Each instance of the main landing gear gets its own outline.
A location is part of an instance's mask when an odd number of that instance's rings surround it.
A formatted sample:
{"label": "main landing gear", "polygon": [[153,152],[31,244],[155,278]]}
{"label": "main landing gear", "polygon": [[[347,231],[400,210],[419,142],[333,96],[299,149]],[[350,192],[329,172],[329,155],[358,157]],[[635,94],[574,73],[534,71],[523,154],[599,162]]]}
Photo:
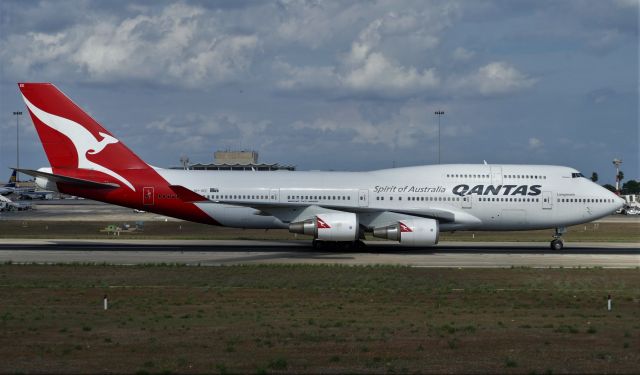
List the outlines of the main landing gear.
{"label": "main landing gear", "polygon": [[559,227],[555,229],[555,232],[553,236],[554,239],[551,241],[550,245],[550,249],[558,251],[563,249],[564,243],[562,236],[566,231],[566,227]]}

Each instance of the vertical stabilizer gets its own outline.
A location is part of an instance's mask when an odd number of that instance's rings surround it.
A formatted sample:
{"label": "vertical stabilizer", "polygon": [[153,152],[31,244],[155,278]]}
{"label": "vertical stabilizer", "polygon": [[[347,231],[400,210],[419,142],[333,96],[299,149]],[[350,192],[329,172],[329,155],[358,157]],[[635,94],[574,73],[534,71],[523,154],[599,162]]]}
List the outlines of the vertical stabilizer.
{"label": "vertical stabilizer", "polygon": [[73,175],[80,170],[96,172],[112,177],[101,176],[105,179],[114,181],[135,191],[134,184],[127,175],[136,170],[151,169],[148,165],[53,85],[49,83],[19,83],[19,87],[34,124],[54,173]]}

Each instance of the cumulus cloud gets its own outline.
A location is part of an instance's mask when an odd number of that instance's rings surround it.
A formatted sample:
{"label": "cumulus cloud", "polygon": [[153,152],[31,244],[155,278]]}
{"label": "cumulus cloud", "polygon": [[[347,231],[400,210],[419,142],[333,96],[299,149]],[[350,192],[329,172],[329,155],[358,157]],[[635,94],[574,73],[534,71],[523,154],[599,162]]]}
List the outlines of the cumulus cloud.
{"label": "cumulus cloud", "polygon": [[281,60],[276,60],[273,65],[274,69],[282,74],[284,77],[277,82],[277,86],[284,89],[305,89],[309,88],[320,89],[329,89],[339,87],[342,83],[342,78],[333,66],[308,66],[298,67]]}
{"label": "cumulus cloud", "polygon": [[536,83],[536,79],[532,78],[521,72],[513,66],[505,62],[498,61],[492,62],[479,68],[474,72],[468,75],[454,78],[451,83],[451,89],[461,92],[476,92],[485,95],[497,95],[510,93],[531,87]]}
{"label": "cumulus cloud", "polygon": [[604,53],[608,52],[621,42],[623,36],[618,30],[612,29],[605,29],[603,30],[594,30],[587,33],[586,39],[588,47],[594,51],[598,53]]}
{"label": "cumulus cloud", "polygon": [[314,49],[332,40],[335,35],[344,32],[362,17],[362,9],[358,3],[351,4],[339,2],[293,1],[281,1],[278,6],[280,16],[274,26],[275,39],[281,43],[299,43]]}
{"label": "cumulus cloud", "polygon": [[[395,49],[389,45],[389,41],[396,41],[398,36],[405,40],[412,40],[412,46],[419,46],[424,52],[439,46],[441,32],[447,27],[447,23],[434,22],[425,27],[425,14],[390,12],[386,13],[367,24],[351,43],[348,51],[337,56],[334,65],[316,65],[296,66],[280,58],[273,64],[274,70],[282,75],[276,86],[289,90],[319,90],[328,91],[337,96],[350,95],[354,96],[401,97],[433,93],[440,89],[447,93],[453,94],[490,96],[511,93],[531,87],[536,83],[536,79],[528,76],[509,63],[501,61],[495,61],[480,67],[470,73],[459,73],[452,66],[440,73],[435,67],[424,64],[415,65],[404,63],[399,59],[404,54],[388,52]],[[458,46],[450,57],[457,61],[470,61],[476,54],[472,51]],[[417,37],[422,43],[414,43]],[[428,14],[433,18],[433,12]]]}
{"label": "cumulus cloud", "polygon": [[408,93],[431,89],[437,86],[439,81],[433,68],[418,71],[415,67],[405,67],[391,61],[381,53],[370,53],[361,60],[359,64],[343,76],[343,82],[346,87],[355,90],[359,90],[366,91],[370,90],[379,92],[388,91],[401,92]]}
{"label": "cumulus cloud", "polygon": [[[21,79],[57,80],[63,76],[76,81],[105,83],[128,82],[160,84],[191,88],[206,88],[229,82],[245,82],[249,79],[286,90],[300,90],[323,91],[333,97],[342,96],[397,98],[441,92],[460,92],[487,95],[506,93],[529,87],[535,82],[511,65],[498,61],[479,68],[475,73],[465,75],[455,72],[456,67],[446,66],[436,67],[437,50],[444,32],[451,27],[458,11],[455,3],[438,4],[430,7],[399,11],[395,5],[383,1],[363,10],[355,4],[345,7],[338,3],[284,1],[275,5],[249,8],[235,14],[234,21],[227,21],[218,11],[187,3],[162,4],[158,6],[130,6],[121,14],[104,13],[99,16],[82,18],[67,27],[10,34],[0,40],[0,57],[3,61],[3,76]],[[290,52],[301,47],[313,49],[328,43],[335,44],[318,64],[290,58]],[[460,61],[472,59],[474,52],[459,46],[448,58]],[[259,16],[264,17],[264,25],[251,22]],[[346,48],[336,49],[336,35]],[[300,42],[294,49],[290,42]],[[333,58],[333,63],[327,63],[327,57]],[[284,51],[281,56],[273,51]]]}
{"label": "cumulus cloud", "polygon": [[586,95],[588,101],[593,104],[598,105],[604,104],[610,102],[613,98],[617,96],[617,93],[613,90],[609,88],[604,88],[600,89],[597,89],[590,92]]}
{"label": "cumulus cloud", "polygon": [[616,5],[623,8],[633,8],[633,9],[637,10],[640,5],[640,2],[637,0],[615,0],[614,3]]}
{"label": "cumulus cloud", "polygon": [[467,61],[471,59],[475,54],[473,51],[466,49],[462,47],[458,47],[454,50],[453,55],[453,59],[457,61]]}
{"label": "cumulus cloud", "polygon": [[529,149],[538,149],[542,147],[543,146],[543,142],[539,139],[535,137],[531,137],[528,141],[528,145]]}
{"label": "cumulus cloud", "polygon": [[[297,131],[306,130],[311,130],[329,133],[348,139],[353,144],[358,144],[376,146],[383,146],[389,149],[409,149],[417,146],[425,142],[429,142],[437,137],[437,127],[433,114],[433,109],[427,102],[416,100],[411,100],[401,106],[387,118],[378,118],[368,119],[363,116],[361,111],[352,106],[345,107],[331,115],[308,121],[298,121],[293,124],[293,128]],[[442,136],[453,137],[461,135],[469,135],[472,131],[470,127],[456,124],[448,124],[443,131]]]}
{"label": "cumulus cloud", "polygon": [[433,68],[419,70],[412,66],[404,66],[388,57],[382,52],[376,50],[383,36],[387,34],[404,32],[416,28],[417,19],[407,15],[400,17],[392,13],[385,17],[374,21],[365,29],[361,33],[358,39],[352,43],[351,49],[344,62],[345,71],[342,76],[343,85],[354,90],[391,91],[398,92],[413,92],[430,89],[436,87],[439,81]]}
{"label": "cumulus cloud", "polygon": [[269,128],[272,124],[268,121],[249,121],[235,114],[227,113],[219,113],[211,115],[189,113],[184,115],[173,115],[151,121],[139,129],[131,129],[130,132],[137,132],[135,136],[131,138],[136,145],[143,149],[148,147],[149,134],[153,134],[154,147],[176,155],[186,155],[192,157],[194,162],[204,158],[209,158],[215,150],[229,147],[234,148],[259,148],[269,135]]}
{"label": "cumulus cloud", "polygon": [[227,34],[220,30],[214,21],[210,20],[203,9],[182,4],[173,4],[156,13],[144,13],[127,17],[116,22],[112,19],[101,20],[75,24],[71,27],[53,34],[34,32],[12,35],[0,43],[0,57],[7,62],[5,69],[15,76],[41,75],[47,78],[54,77],[62,72],[73,72],[90,81],[105,82],[127,79],[192,87],[205,86],[233,79],[248,69],[259,43],[257,36],[252,34]]}
{"label": "cumulus cloud", "polygon": [[274,67],[285,75],[278,83],[281,88],[294,89],[304,88],[311,89],[330,89],[353,93],[368,93],[380,96],[389,96],[406,95],[432,89],[438,86],[440,81],[434,68],[428,68],[420,69],[413,66],[406,66],[384,52],[380,46],[382,39],[387,36],[407,33],[411,34],[415,31],[420,34],[425,48],[431,48],[438,44],[438,38],[433,35],[423,35],[426,31],[420,28],[419,20],[413,15],[397,15],[393,11],[380,18],[375,20],[365,27],[351,44],[350,51],[340,58],[337,65],[331,66],[317,66],[295,67],[283,61],[278,61]]}

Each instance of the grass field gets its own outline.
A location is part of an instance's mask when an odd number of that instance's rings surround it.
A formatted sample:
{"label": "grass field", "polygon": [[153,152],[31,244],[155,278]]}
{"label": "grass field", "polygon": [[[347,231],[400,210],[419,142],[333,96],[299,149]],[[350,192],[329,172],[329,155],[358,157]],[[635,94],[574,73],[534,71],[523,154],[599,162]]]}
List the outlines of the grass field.
{"label": "grass field", "polygon": [[[144,223],[143,231],[122,232],[120,238],[157,239],[266,239],[282,240],[293,239],[311,239],[311,237],[293,234],[285,230],[247,230],[231,228],[218,227],[188,222],[165,222],[152,221]],[[108,234],[100,231],[110,225],[123,223],[93,221],[83,222],[6,220],[0,222],[0,238],[77,238],[84,239],[107,238]],[[640,243],[640,224],[631,222],[629,223],[622,222],[618,223],[592,223],[569,227],[564,237],[569,242],[591,241],[602,242],[635,242]],[[550,230],[499,232],[469,232],[441,233],[441,241],[513,241],[528,242],[533,241],[550,242],[554,230]],[[135,222],[127,222],[133,226]]]}
{"label": "grass field", "polygon": [[[637,373],[640,360],[640,270],[570,269],[421,269],[398,267],[276,266],[191,267],[177,266],[126,267],[66,265],[48,266],[0,265],[0,372],[137,373],[441,373]],[[606,311],[606,295],[613,295],[613,312]],[[103,294],[109,295],[110,310],[102,310]]]}

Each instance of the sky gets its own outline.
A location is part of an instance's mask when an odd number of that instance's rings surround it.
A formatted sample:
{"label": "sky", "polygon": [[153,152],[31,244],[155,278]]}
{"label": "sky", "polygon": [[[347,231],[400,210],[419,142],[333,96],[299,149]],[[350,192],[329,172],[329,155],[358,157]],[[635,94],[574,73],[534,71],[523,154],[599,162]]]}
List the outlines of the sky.
{"label": "sky", "polygon": [[[47,161],[15,82],[52,82],[150,165],[165,167],[179,165],[181,156],[200,163],[212,162],[214,150],[257,150],[261,161],[295,165],[300,170],[364,170],[437,163],[440,137],[441,163],[508,163],[564,165],[579,169],[588,176],[597,171],[601,183],[614,183],[613,158],[621,158],[625,179],[639,179],[639,0],[579,1],[534,0],[422,1],[242,1],[1,1],[0,8],[0,182],[16,163],[16,118],[12,111],[24,111],[20,121],[20,167],[46,167]],[[439,137],[437,111],[442,109]]]}

